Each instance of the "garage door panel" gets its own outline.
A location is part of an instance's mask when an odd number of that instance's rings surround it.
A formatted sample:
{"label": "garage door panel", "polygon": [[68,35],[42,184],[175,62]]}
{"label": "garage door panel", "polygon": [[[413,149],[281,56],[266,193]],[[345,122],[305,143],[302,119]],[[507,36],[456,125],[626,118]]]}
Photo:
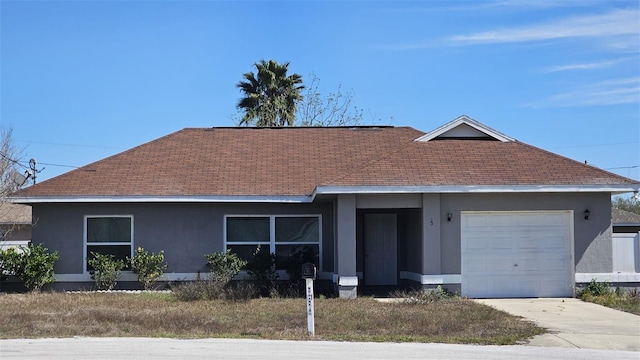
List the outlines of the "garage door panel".
{"label": "garage door panel", "polygon": [[462,290],[464,296],[477,297],[539,297],[572,296],[573,261],[571,255],[572,240],[571,221],[571,211],[537,212],[511,212],[463,213],[462,220]]}

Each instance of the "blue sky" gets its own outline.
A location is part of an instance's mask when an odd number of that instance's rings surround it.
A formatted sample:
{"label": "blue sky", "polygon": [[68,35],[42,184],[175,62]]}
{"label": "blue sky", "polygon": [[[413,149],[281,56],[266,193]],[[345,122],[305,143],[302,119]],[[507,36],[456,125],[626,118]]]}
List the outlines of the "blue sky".
{"label": "blue sky", "polygon": [[44,169],[38,176],[41,181],[178,130],[187,127],[233,126],[239,92],[235,85],[261,58],[290,62],[290,70],[308,79],[313,72],[320,80],[320,90],[326,94],[339,88],[353,92],[355,105],[365,110],[365,122],[413,127],[427,132],[463,114],[521,141],[640,180],[640,6],[638,1],[399,1],[291,2],[259,1],[0,1],[0,125],[13,128],[14,143],[23,150],[23,162],[35,157]]}

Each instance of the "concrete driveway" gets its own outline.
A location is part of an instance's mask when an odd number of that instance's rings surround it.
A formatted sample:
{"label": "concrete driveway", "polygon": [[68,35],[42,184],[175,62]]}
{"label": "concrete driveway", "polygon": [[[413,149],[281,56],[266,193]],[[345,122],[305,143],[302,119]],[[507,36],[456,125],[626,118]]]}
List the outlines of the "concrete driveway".
{"label": "concrete driveway", "polygon": [[538,336],[532,339],[528,345],[592,349],[622,350],[629,351],[640,351],[640,316],[615,310],[591,303],[572,298],[543,298],[539,299],[478,299],[477,301],[514,315],[523,317],[549,330],[550,333]]}

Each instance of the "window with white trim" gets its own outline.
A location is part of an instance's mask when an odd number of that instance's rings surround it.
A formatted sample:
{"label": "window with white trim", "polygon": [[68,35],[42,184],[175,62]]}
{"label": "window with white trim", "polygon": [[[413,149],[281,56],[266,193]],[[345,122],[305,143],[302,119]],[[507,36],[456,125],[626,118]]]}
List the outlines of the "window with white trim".
{"label": "window with white trim", "polygon": [[109,254],[114,255],[115,260],[126,260],[126,257],[132,257],[133,253],[133,216],[129,215],[111,215],[105,216],[99,215],[97,216],[85,216],[85,227],[84,236],[85,240],[84,259],[84,267],[85,271],[93,270],[86,261],[91,257],[91,253]]}
{"label": "window with white trim", "polygon": [[225,217],[225,236],[226,248],[246,260],[251,260],[258,245],[263,249],[276,254],[276,269],[283,269],[282,263],[291,256],[303,254],[313,254],[314,261],[319,269],[321,261],[321,215],[272,215],[240,216],[230,215]]}

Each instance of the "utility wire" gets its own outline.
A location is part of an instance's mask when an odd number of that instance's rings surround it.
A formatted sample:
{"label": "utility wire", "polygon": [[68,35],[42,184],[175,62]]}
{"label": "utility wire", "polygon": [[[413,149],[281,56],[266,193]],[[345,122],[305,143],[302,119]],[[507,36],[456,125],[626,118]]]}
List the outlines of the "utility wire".
{"label": "utility wire", "polygon": [[29,169],[29,167],[25,165],[24,165],[18,161],[9,157],[2,153],[0,153],[0,156],[5,159],[13,163],[23,167],[26,169]]}
{"label": "utility wire", "polygon": [[571,146],[567,146],[551,147],[547,149],[558,149],[579,148],[596,147],[603,146],[622,145],[631,144],[635,144],[640,143],[637,141],[631,141],[627,142],[607,143],[600,144],[582,145]]}
{"label": "utility wire", "polygon": [[79,168],[79,166],[67,165],[62,164],[58,164],[48,163],[40,162],[39,164],[51,166],[63,167],[74,168]]}
{"label": "utility wire", "polygon": [[640,165],[634,165],[632,166],[617,167],[609,168],[605,168],[602,170],[608,170],[625,169],[629,169],[636,168],[640,167]]}

